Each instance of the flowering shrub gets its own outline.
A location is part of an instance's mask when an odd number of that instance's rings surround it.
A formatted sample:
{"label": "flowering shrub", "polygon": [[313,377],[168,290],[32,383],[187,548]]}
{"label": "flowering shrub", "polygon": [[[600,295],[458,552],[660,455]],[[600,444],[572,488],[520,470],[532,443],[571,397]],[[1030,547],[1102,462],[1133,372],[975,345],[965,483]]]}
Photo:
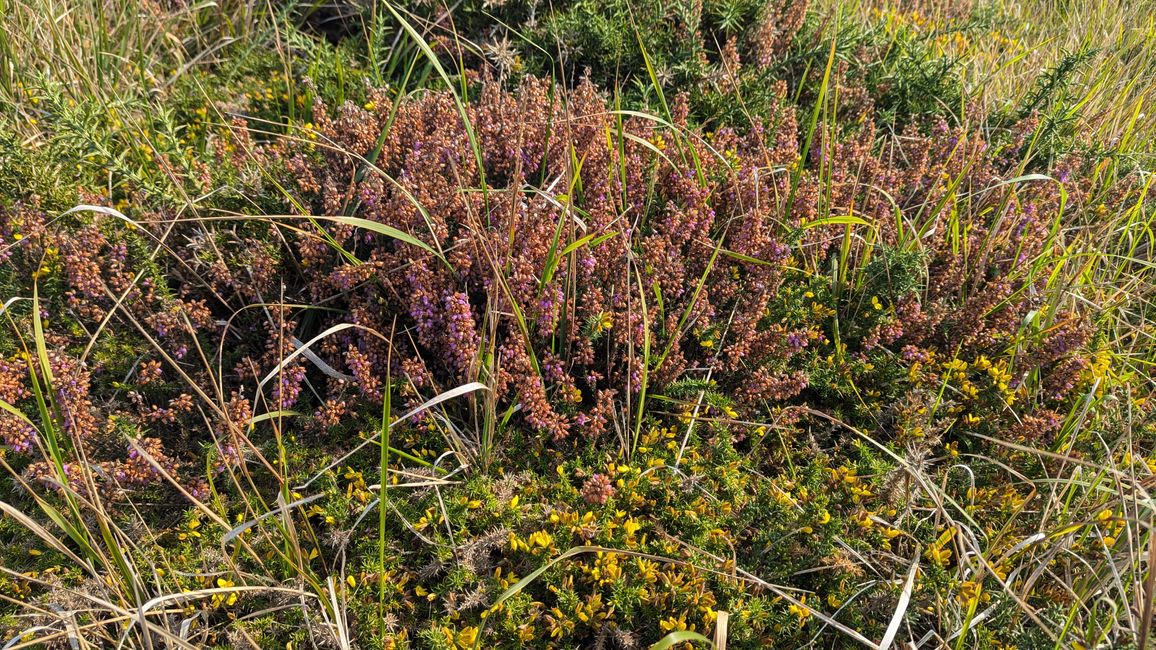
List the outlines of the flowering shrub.
{"label": "flowering shrub", "polygon": [[[760,177],[754,165],[790,163],[793,124],[787,120],[779,149],[764,147],[762,128],[743,138],[727,130],[685,149],[666,144],[680,136],[639,118],[625,120],[617,148],[605,138],[615,119],[590,85],[581,87],[566,103],[551,101],[542,82],[529,81],[514,95],[489,86],[468,113],[479,143],[481,168],[469,145],[470,137],[449,96],[436,93],[398,107],[391,129],[377,148],[382,123],[393,109],[383,98],[372,111],[346,105],[333,118],[320,108],[314,119],[324,154],[311,142],[259,154],[282,156],[315,213],[338,215],[354,205],[358,216],[415,234],[437,255],[344,225],[298,240],[297,251],[308,273],[303,288],[311,300],[336,299],[360,326],[321,344],[328,363],[346,367],[360,395],[377,398],[389,350],[377,333],[397,328],[410,334],[394,344],[395,374],[420,392],[482,378],[506,404],[522,403],[521,420],[557,441],[576,432],[592,438],[621,423],[609,421],[627,401],[684,377],[688,368],[721,373],[747,365],[742,377],[760,382],[748,390],[748,401],[797,394],[803,382],[790,360],[805,347],[808,333],[764,318],[769,304],[775,300],[788,250],[769,208],[757,209],[759,194],[782,184],[769,175]],[[357,156],[369,156],[377,146],[376,172],[351,185],[341,180],[357,173]],[[335,380],[328,399],[344,402],[350,382]],[[698,171],[675,163],[691,155],[701,161]],[[549,180],[542,189],[527,190],[532,178]],[[726,230],[726,256],[714,240]]]}
{"label": "flowering shrub", "polygon": [[[122,157],[70,164],[83,188],[99,185],[83,171],[110,166],[110,180],[97,188],[7,201],[0,207],[0,286],[17,299],[2,309],[11,333],[0,338],[0,458],[20,489],[3,501],[34,503],[80,521],[67,531],[70,542],[27,549],[36,570],[0,579],[4,595],[19,600],[60,598],[78,585],[117,607],[140,608],[150,597],[179,593],[182,606],[156,615],[201,643],[295,647],[331,637],[367,639],[384,647],[641,647],[683,630],[710,635],[727,613],[732,647],[803,646],[826,634],[883,639],[899,601],[911,638],[947,639],[964,628],[977,644],[1059,644],[1041,619],[1088,623],[1083,642],[1128,639],[1128,631],[1096,627],[1079,599],[1098,589],[1099,557],[1115,563],[1142,534],[1124,500],[1104,502],[1101,464],[1151,476],[1153,435],[1141,351],[1122,364],[1107,326],[1091,226],[1109,213],[1139,225],[1151,209],[1144,178],[1116,177],[1110,159],[1066,155],[1030,174],[1041,118],[1029,111],[1008,129],[979,129],[972,113],[955,122],[913,105],[911,88],[879,89],[890,63],[854,67],[840,48],[825,82],[828,51],[800,73],[790,57],[806,3],[701,3],[672,24],[662,12],[637,14],[641,28],[653,32],[657,75],[679,77],[658,117],[626,109],[608,86],[616,62],[641,55],[622,27],[627,6],[564,2],[530,36],[575,33],[591,72],[566,88],[530,74],[463,75],[464,100],[447,91],[367,87],[347,95],[324,78],[251,82],[242,94],[179,109],[194,118],[141,169]],[[93,567],[107,556],[148,568],[87,578],[54,575],[78,551]],[[758,83],[764,100],[741,117],[716,111],[713,101]],[[66,102],[37,114],[54,120],[56,146],[77,135]],[[6,564],[30,542],[17,523],[0,522]],[[86,625],[123,635],[123,616],[94,614]],[[178,518],[145,507],[193,508]]]}
{"label": "flowering shrub", "polygon": [[[793,113],[787,109],[742,135],[725,128],[701,138],[685,129],[685,101],[676,101],[676,124],[615,115],[587,84],[565,98],[551,99],[542,83],[531,80],[510,95],[487,84],[467,113],[473,131],[467,129],[449,95],[435,93],[395,107],[381,94],[371,110],[346,104],[333,115],[319,103],[309,139],[256,146],[249,155],[282,163],[301,194],[292,201],[319,215],[353,215],[410,233],[425,243],[425,250],[344,222],[295,243],[304,270],[301,299],[336,306],[358,325],[318,344],[326,363],[347,372],[329,379],[328,405],[345,410],[360,396],[378,400],[388,358],[415,406],[421,396],[478,379],[494,388],[500,410],[519,405],[518,419],[554,440],[628,428],[635,400],[705,381],[730,398],[727,408],[738,420],[790,402],[811,384],[827,345],[841,363],[877,367],[865,380],[920,372],[955,359],[990,358],[1005,399],[1029,376],[1033,398],[1062,404],[1088,364],[1077,352],[1086,339],[1083,316],[1060,305],[1039,313],[1061,242],[1050,224],[1057,211],[1081,207],[1088,197],[1042,181],[1014,189],[1014,203],[1000,184],[1017,141],[992,148],[977,134],[939,124],[927,136],[909,128],[904,141],[877,151],[870,124],[848,139],[821,133],[807,169],[799,172]],[[873,227],[874,248],[854,245],[841,262],[861,267],[852,287],[796,271],[824,268],[845,241],[835,211],[847,210]],[[880,382],[891,400],[902,396],[903,384]],[[836,390],[840,382],[827,377],[815,389]],[[379,333],[407,332],[390,345]],[[318,320],[314,332],[346,320]],[[299,365],[281,379],[300,382]],[[815,288],[796,292],[799,281]]]}

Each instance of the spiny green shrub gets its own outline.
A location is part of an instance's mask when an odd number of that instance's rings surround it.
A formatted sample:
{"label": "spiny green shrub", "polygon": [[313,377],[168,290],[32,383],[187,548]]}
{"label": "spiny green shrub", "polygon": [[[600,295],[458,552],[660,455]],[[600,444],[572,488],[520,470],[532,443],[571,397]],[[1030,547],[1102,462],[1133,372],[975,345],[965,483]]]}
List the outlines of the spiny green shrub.
{"label": "spiny green shrub", "polygon": [[[516,0],[495,5],[466,3],[453,12],[414,8],[427,18],[449,53],[474,52],[467,61],[492,65],[502,76],[549,75],[572,86],[587,76],[602,88],[621,90],[623,107],[640,106],[661,114],[667,96],[687,93],[693,122],[737,126],[771,113],[783,98],[775,89],[775,81],[788,80],[790,100],[811,107],[825,76],[831,41],[835,41],[836,62],[831,75],[851,124],[868,116],[880,123],[902,127],[925,116],[960,114],[962,90],[957,63],[937,46],[942,40],[982,29],[994,19],[987,11],[963,12],[964,18],[935,24],[915,13],[918,20],[906,19],[865,25],[830,12],[813,10],[806,0],[713,0],[685,3],[571,2],[546,6]],[[454,38],[473,44],[469,49],[452,45]]]}

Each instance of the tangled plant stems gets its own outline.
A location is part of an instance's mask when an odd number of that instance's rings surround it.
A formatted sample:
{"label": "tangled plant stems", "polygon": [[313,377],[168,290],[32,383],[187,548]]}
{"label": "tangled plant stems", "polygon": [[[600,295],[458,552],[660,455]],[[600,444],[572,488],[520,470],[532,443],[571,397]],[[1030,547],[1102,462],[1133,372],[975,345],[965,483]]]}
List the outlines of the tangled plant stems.
{"label": "tangled plant stems", "polygon": [[[851,59],[838,28],[799,3],[704,2],[673,23],[693,53],[655,37],[655,54],[629,46],[655,84],[615,93],[609,73],[620,38],[596,26],[630,8],[570,3],[547,16],[532,39],[583,27],[590,73],[561,85],[505,64],[464,71],[454,90],[366,84],[352,101],[324,66],[181,108],[190,120],[149,146],[160,175],[117,155],[98,179],[65,148],[108,125],[60,97],[21,105],[56,129],[42,144],[10,154],[20,165],[54,155],[78,170],[79,188],[17,193],[0,201],[0,280],[8,329],[0,340],[0,459],[12,480],[1,489],[0,626],[18,647],[82,638],[100,644],[248,647],[632,647],[715,638],[737,647],[907,643],[920,647],[1086,647],[1143,643],[1149,632],[1146,498],[1154,461],[1147,312],[1152,178],[1096,153],[1040,150],[1047,118],[1032,111],[998,129],[974,106],[957,115],[923,113],[901,82],[883,90],[892,54]],[[819,59],[800,49],[796,33],[835,35]],[[435,38],[405,72],[456,50],[455,42]],[[752,99],[739,115],[715,110],[720,98]],[[486,23],[467,7],[458,14],[466,32]],[[659,115],[623,108],[623,101],[653,102]],[[482,58],[505,56],[495,42],[481,48]]]}

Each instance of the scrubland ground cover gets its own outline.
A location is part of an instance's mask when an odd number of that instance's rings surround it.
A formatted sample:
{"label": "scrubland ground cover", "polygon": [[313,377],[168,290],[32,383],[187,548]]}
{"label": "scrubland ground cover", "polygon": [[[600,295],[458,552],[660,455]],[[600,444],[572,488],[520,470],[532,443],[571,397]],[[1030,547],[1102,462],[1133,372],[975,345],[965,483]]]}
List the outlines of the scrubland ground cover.
{"label": "scrubland ground cover", "polygon": [[4,647],[632,648],[651,647],[1145,648],[1152,636],[1156,425],[1152,418],[1153,88],[1156,34],[1151,2],[782,0],[304,3],[0,0],[0,511],[0,631]]}

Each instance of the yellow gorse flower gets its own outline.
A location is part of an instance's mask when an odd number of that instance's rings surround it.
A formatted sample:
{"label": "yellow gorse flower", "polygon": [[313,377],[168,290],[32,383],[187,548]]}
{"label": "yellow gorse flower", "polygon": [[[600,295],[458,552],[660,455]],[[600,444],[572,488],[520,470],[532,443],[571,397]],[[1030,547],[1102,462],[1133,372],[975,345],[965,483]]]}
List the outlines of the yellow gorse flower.
{"label": "yellow gorse flower", "polygon": [[[212,595],[211,603],[212,607],[216,608],[233,606],[237,601],[238,597],[237,592],[227,592]],[[216,585],[218,588],[225,589],[235,586],[234,582],[226,578],[221,577],[216,579]]]}
{"label": "yellow gorse flower", "polygon": [[799,604],[791,603],[788,606],[788,612],[797,618],[799,625],[801,626],[806,623],[807,619],[811,617],[812,613],[810,609],[806,605],[806,596],[804,595],[799,598]]}

